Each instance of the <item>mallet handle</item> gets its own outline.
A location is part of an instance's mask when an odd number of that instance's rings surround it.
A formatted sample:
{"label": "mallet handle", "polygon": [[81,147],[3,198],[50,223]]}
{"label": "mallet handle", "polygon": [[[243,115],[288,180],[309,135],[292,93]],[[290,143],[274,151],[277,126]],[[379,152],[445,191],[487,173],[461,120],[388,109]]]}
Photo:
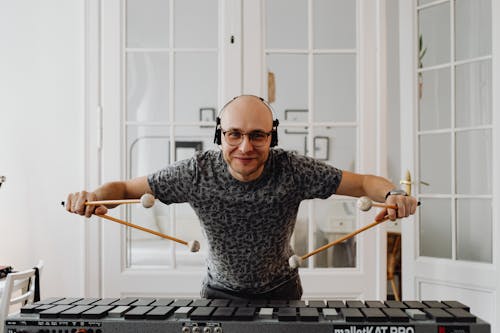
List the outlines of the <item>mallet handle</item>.
{"label": "mallet handle", "polygon": [[387,216],[382,219],[383,220],[376,221],[359,229],[358,229],[353,232],[338,239],[319,248],[309,253],[302,256],[301,259],[304,260],[311,256],[323,251],[348,239],[353,237],[358,234],[379,224],[388,220],[390,218]]}
{"label": "mallet handle", "polygon": [[147,228],[127,222],[111,216],[102,214],[94,214],[97,216],[117,223],[130,227],[158,236],[163,238],[168,239],[187,246],[189,242],[164,234],[163,234]]}
{"label": "mallet handle", "polygon": [[88,201],[84,203],[86,206],[93,205],[113,205],[128,204],[132,204],[141,203],[141,200],[139,199],[125,199],[123,200],[108,200],[92,201]]}

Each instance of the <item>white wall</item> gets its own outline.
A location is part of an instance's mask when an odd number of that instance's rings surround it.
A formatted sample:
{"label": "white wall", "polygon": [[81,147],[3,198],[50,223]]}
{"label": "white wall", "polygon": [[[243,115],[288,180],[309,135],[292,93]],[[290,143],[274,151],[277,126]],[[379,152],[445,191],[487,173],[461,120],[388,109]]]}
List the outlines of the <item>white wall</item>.
{"label": "white wall", "polygon": [[82,189],[84,165],[83,153],[84,67],[84,1],[50,0],[39,1],[33,0],[0,0],[0,174],[7,177],[6,182],[0,189],[0,264],[11,264],[17,269],[32,267],[40,258],[46,262],[42,278],[42,297],[61,295],[81,295],[83,290],[82,254],[83,250],[83,222],[71,218],[59,204],[69,192]]}

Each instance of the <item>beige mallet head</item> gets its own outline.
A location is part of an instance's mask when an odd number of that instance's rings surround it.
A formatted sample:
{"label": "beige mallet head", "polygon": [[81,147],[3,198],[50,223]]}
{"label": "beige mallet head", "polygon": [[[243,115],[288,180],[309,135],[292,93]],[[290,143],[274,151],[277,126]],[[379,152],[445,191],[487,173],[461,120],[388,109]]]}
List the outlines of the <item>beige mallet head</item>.
{"label": "beige mallet head", "polygon": [[198,252],[200,248],[200,243],[196,240],[192,240],[188,242],[188,246],[190,251],[193,252]]}
{"label": "beige mallet head", "polygon": [[140,197],[140,201],[143,207],[146,208],[150,208],[154,205],[155,201],[155,200],[154,196],[148,193],[145,194]]}
{"label": "beige mallet head", "polygon": [[369,197],[363,196],[364,197],[360,197],[357,201],[357,207],[362,211],[367,211],[371,209],[372,207],[373,202],[372,201]]}
{"label": "beige mallet head", "polygon": [[[397,210],[399,208],[395,205],[389,205],[382,203],[373,202],[369,197],[363,196],[364,197],[360,197],[357,201],[357,207],[362,211],[367,211],[371,209],[373,207],[388,208]],[[419,207],[420,203],[420,202],[416,203]]]}
{"label": "beige mallet head", "polygon": [[302,263],[302,258],[297,255],[294,255],[289,258],[289,266],[294,269],[300,267]]}

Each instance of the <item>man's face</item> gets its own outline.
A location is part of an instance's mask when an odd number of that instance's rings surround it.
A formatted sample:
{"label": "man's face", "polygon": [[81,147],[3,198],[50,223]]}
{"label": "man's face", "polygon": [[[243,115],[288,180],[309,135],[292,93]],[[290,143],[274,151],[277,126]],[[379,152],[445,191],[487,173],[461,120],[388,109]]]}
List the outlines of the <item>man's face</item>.
{"label": "man's face", "polygon": [[[263,102],[254,96],[240,96],[229,104],[226,107],[221,116],[221,126],[222,132],[231,131],[238,131],[242,133],[250,133],[256,131],[267,133],[271,132],[273,119],[272,113]],[[263,172],[265,163],[269,155],[271,136],[267,136],[265,144],[259,147],[255,147],[250,140],[248,135],[243,135],[241,143],[237,145],[230,145],[227,141],[226,137],[222,133],[222,149],[224,158],[233,177],[243,182],[247,182],[257,179]]]}

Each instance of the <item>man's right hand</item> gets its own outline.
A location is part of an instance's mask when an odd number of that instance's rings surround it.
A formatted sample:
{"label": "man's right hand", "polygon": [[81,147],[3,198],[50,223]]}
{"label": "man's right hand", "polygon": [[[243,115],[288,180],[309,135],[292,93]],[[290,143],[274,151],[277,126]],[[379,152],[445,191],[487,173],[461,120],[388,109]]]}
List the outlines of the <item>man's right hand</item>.
{"label": "man's right hand", "polygon": [[84,215],[88,218],[90,218],[92,214],[102,215],[107,213],[107,207],[101,205],[97,206],[93,205],[85,205],[85,202],[90,201],[94,201],[99,200],[95,192],[80,191],[80,192],[70,193],[67,198],[66,205],[66,210],[69,212],[81,215]]}

